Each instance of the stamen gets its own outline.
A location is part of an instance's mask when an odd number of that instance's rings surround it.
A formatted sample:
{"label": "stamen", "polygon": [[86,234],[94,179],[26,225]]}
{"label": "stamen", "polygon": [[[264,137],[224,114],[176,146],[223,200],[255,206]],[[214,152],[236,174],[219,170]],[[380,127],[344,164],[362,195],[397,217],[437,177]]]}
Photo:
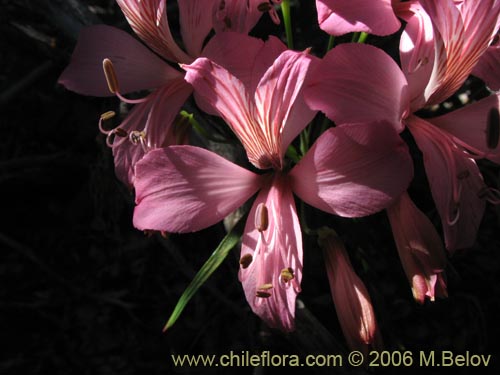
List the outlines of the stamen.
{"label": "stamen", "polygon": [[260,203],[257,207],[255,215],[255,228],[260,232],[261,232],[265,231],[268,227],[269,223],[268,215],[268,211],[266,206],[264,203]]}
{"label": "stamen", "polygon": [[160,231],[160,234],[162,238],[167,239],[169,234],[168,232],[164,231]]}
{"label": "stamen", "polygon": [[232,25],[231,19],[230,18],[226,16],[223,21],[227,29],[231,29]]}
{"label": "stamen", "polygon": [[101,115],[98,124],[99,131],[104,134],[108,135],[111,131],[112,130],[108,130],[104,129],[103,124],[103,122],[108,120],[114,117],[115,116],[115,112],[111,111],[109,111],[102,114]]}
{"label": "stamen", "polygon": [[242,268],[245,269],[250,265],[253,260],[253,256],[250,254],[245,254],[240,260],[239,262]]}
{"label": "stamen", "polygon": [[452,209],[448,212],[447,219],[447,224],[451,226],[455,225],[458,221],[460,216],[460,206],[458,202],[455,202],[452,207],[449,207]]}
{"label": "stamen", "polygon": [[106,121],[114,117],[115,117],[116,113],[113,111],[108,111],[102,114],[101,114],[100,118],[102,121]]}
{"label": "stamen", "polygon": [[107,58],[106,57],[103,61],[103,68],[109,91],[114,94],[118,93],[119,91],[119,87],[118,80],[116,74],[113,64],[111,60]]}
{"label": "stamen", "polygon": [[280,274],[282,280],[286,283],[293,279],[294,278],[294,274],[293,269],[289,267],[282,270]]}
{"label": "stamen", "polygon": [[498,108],[491,108],[488,114],[487,120],[486,137],[486,141],[488,149],[494,149],[498,146],[500,138],[500,114]]}
{"label": "stamen", "polygon": [[465,170],[461,172],[457,175],[457,179],[462,180],[469,177],[470,176],[470,172],[467,170]]}

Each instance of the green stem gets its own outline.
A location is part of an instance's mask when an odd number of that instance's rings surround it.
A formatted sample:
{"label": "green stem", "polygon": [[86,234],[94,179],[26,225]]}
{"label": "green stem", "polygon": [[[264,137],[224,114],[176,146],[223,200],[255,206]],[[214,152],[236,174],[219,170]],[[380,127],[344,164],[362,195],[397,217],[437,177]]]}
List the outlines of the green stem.
{"label": "green stem", "polygon": [[186,119],[196,132],[201,136],[208,140],[219,143],[231,143],[230,141],[213,137],[209,132],[207,132],[205,128],[203,128],[195,118],[193,114],[189,113],[185,110],[181,110],[179,114],[185,119]]}
{"label": "green stem", "polygon": [[358,43],[365,43],[367,39],[369,34],[365,32],[361,32],[360,34],[359,32],[359,36],[357,42]]}
{"label": "green stem", "polygon": [[287,45],[289,49],[293,49],[294,47],[293,43],[292,26],[291,19],[290,4],[290,0],[283,0],[281,4],[281,8],[283,16],[285,27],[286,37],[287,41]]}
{"label": "green stem", "polygon": [[353,43],[358,41],[359,39],[360,32],[354,32],[352,35],[351,42],[353,42]]}
{"label": "green stem", "polygon": [[329,38],[327,46],[326,51],[327,52],[333,48],[335,40],[335,36],[331,35]]}

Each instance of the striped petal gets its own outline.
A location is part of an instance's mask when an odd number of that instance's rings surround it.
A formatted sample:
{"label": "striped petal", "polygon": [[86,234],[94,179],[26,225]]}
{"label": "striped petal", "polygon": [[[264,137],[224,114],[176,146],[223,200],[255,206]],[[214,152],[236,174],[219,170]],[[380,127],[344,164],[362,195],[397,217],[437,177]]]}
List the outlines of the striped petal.
{"label": "striped petal", "polygon": [[480,157],[486,158],[496,163],[500,164],[500,151],[498,129],[498,124],[489,124],[490,113],[493,111],[500,112],[500,94],[490,96],[447,114],[427,120],[432,124],[437,126],[452,135],[457,143],[461,143],[463,147],[469,150]]}
{"label": "striped petal", "polygon": [[[296,297],[300,290],[302,275],[303,254],[301,232],[294,201],[286,176],[277,175],[270,184],[259,193],[250,212],[242,239],[242,244],[239,277],[242,283],[246,298],[252,309],[269,327],[276,328],[286,332],[294,330],[295,307]],[[266,207],[267,226],[262,228],[262,204]],[[263,230],[259,232],[258,227]]]}
{"label": "striped petal", "polygon": [[421,4],[430,17],[434,25],[436,48],[434,67],[430,82],[425,93],[427,104],[434,104],[442,102],[454,93],[463,83],[471,72],[483,53],[485,52],[497,31],[500,13],[500,0],[485,0],[481,1],[471,0],[465,0],[460,3],[450,0],[435,1],[431,0],[422,0]]}
{"label": "striped petal", "polygon": [[219,0],[206,0],[202,1],[196,0],[178,0],[179,10],[179,18],[182,38],[186,49],[190,56],[195,57],[200,56],[204,41],[211,30],[213,25],[213,18],[216,6]]}
{"label": "striped petal", "polygon": [[189,63],[193,59],[183,51],[182,51],[175,41],[170,31],[166,10],[167,6],[166,0],[149,0],[145,1],[137,0],[116,0],[131,27],[138,36],[153,50],[161,56],[168,60],[175,62]]}
{"label": "striped petal", "polygon": [[408,126],[419,148],[423,154],[424,165],[435,204],[441,218],[447,249],[451,251],[472,246],[475,241],[478,229],[482,219],[485,207],[485,201],[482,196],[485,186],[480,172],[474,160],[466,155],[463,149],[456,145],[448,134],[424,120],[413,116],[408,121]]}

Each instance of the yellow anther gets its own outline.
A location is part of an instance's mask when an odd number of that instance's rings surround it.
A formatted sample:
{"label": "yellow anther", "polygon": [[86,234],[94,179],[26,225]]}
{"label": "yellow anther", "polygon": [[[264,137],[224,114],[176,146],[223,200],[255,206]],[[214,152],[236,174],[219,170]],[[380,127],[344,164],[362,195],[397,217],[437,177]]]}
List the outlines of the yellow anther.
{"label": "yellow anther", "polygon": [[253,259],[253,256],[250,254],[244,254],[246,255],[242,256],[239,262],[242,268],[244,269],[248,268],[248,267],[251,263]]}
{"label": "yellow anther", "polygon": [[103,68],[108,87],[109,91],[114,94],[119,92],[119,86],[117,76],[112,61],[107,58],[103,60]]}

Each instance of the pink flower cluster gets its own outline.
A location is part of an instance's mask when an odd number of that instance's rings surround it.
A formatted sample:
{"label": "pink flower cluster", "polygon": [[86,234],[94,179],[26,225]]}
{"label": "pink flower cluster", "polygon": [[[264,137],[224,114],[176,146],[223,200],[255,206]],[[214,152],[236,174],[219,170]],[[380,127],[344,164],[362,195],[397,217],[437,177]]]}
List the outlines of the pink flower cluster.
{"label": "pink flower cluster", "polygon": [[[123,31],[110,26],[91,26],[82,32],[71,62],[59,79],[66,88],[83,94],[98,96],[115,95],[134,106],[118,128],[106,131],[104,123],[112,114],[103,114],[99,125],[113,151],[117,176],[135,192],[134,226],[141,230],[183,233],[201,230],[220,221],[255,196],[241,241],[240,279],[250,308],[271,327],[293,331],[296,298],[301,289],[303,258],[302,232],[295,197],[324,212],[349,218],[363,217],[386,209],[399,255],[417,302],[447,295],[444,273],[447,252],[473,245],[487,202],[499,203],[499,190],[486,186],[475,160],[484,158],[500,163],[499,133],[500,121],[499,43],[500,0],[407,0],[316,0],[318,26],[332,37],[354,32],[384,36],[400,32],[399,63],[380,48],[360,43],[340,43],[320,57],[314,50],[293,51],[274,35],[264,41],[247,35],[266,12],[279,24],[278,6],[282,1],[248,0],[178,0],[181,46],[170,31],[166,0],[116,0],[133,30],[143,43]],[[324,251],[327,272],[342,328],[350,347],[365,349],[379,341],[375,316],[366,288],[353,269],[343,244],[333,229],[318,230],[319,243]],[[189,144],[189,138],[179,121],[179,112],[192,94],[201,111],[221,117],[240,141],[253,168],[246,169],[209,150]],[[422,153],[427,178],[441,220],[444,242],[427,216],[416,207],[406,191],[413,178],[413,161],[400,133],[408,129]],[[428,118],[419,117],[420,110],[441,103],[456,93],[471,73],[485,81],[492,95],[444,115]],[[287,150],[320,111],[336,125],[325,129],[298,161],[287,158]],[[148,92],[141,99],[128,99],[124,95],[138,91]]]}

